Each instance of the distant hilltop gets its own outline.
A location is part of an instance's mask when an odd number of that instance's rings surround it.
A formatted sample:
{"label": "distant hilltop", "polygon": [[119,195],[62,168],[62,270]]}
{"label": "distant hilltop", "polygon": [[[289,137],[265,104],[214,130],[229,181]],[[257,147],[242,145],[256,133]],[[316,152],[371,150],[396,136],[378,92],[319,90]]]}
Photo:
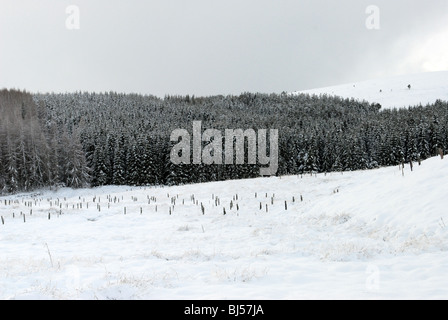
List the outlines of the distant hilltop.
{"label": "distant hilltop", "polygon": [[359,100],[365,100],[371,103],[379,103],[382,107],[387,109],[394,108],[401,108],[420,104],[424,105],[434,103],[437,99],[448,101],[448,71],[441,71],[382,78],[327,87],[294,92],[294,94],[303,93],[320,95],[324,94],[340,96],[344,98],[353,98]]}

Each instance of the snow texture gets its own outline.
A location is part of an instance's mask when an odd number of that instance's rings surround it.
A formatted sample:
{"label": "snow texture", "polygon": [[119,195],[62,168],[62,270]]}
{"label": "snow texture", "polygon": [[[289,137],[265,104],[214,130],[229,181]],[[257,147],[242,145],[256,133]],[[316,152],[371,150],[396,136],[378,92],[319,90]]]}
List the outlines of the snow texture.
{"label": "snow texture", "polygon": [[0,214],[5,221],[0,226],[0,299],[361,299],[448,299],[448,243],[447,188],[448,161],[432,158],[413,168],[390,167],[367,171],[254,179],[157,188],[104,187],[93,189],[43,191],[0,198]]}

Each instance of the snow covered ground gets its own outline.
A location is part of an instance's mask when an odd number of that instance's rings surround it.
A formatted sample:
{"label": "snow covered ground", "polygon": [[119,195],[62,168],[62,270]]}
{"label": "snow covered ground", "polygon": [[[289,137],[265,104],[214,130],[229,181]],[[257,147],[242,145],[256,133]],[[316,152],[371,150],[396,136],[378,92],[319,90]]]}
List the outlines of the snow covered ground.
{"label": "snow covered ground", "polygon": [[94,189],[46,191],[4,197],[0,198],[0,246],[0,299],[332,299],[448,299],[448,199],[447,194],[448,160],[437,157],[414,165],[414,169],[391,167],[368,171],[299,176],[277,177],[159,188],[104,187]]}
{"label": "snow covered ground", "polygon": [[[324,94],[340,96],[346,98],[354,98],[360,100],[365,100],[374,103],[380,103],[383,108],[387,109],[396,107],[399,108],[418,105],[420,104],[425,105],[430,103],[434,103],[437,99],[448,100],[448,71],[442,71],[440,72],[432,72],[408,75],[385,78],[322,88],[300,91],[297,93],[306,93],[319,95]],[[410,83],[411,89],[407,89]]]}

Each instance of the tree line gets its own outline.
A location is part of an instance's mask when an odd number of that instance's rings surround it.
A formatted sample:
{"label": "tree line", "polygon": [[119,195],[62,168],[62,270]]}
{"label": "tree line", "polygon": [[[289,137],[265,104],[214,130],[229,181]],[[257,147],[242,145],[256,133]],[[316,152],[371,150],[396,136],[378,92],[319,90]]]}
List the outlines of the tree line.
{"label": "tree line", "polygon": [[448,145],[448,104],[440,100],[431,105],[381,111],[381,105],[324,95],[318,96],[304,95],[245,93],[238,95],[204,97],[184,96],[168,96],[161,98],[149,95],[81,92],[60,94],[34,94],[13,90],[1,90],[0,95],[0,191],[5,193],[51,186],[79,187],[109,185],[171,185],[259,177],[259,164],[227,165],[174,165],[170,160],[170,153],[175,142],[170,142],[170,134],[175,129],[182,128],[191,131],[193,121],[202,121],[202,129],[279,129],[278,175],[360,170],[420,161],[446,150]]}

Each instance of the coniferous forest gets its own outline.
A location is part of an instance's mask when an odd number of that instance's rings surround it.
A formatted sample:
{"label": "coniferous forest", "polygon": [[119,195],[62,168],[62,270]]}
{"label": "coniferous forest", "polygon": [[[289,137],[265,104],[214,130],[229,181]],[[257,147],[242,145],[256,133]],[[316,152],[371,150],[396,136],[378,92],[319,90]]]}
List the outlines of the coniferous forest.
{"label": "coniferous forest", "polygon": [[176,96],[157,97],[148,95],[104,93],[33,94],[15,90],[1,90],[0,95],[0,193],[7,193],[32,190],[37,188],[66,186],[74,188],[107,185],[169,185],[259,177],[259,164],[229,165],[174,165],[170,160],[170,153],[175,142],[170,142],[170,134],[175,129],[181,128],[192,132],[193,121],[202,121],[202,129],[279,129],[278,175],[285,175],[360,170],[420,161],[446,151],[448,146],[448,102],[438,101],[432,105],[411,107],[397,110],[382,110],[380,105],[327,96],[245,93],[238,96],[214,96],[210,97]]}

